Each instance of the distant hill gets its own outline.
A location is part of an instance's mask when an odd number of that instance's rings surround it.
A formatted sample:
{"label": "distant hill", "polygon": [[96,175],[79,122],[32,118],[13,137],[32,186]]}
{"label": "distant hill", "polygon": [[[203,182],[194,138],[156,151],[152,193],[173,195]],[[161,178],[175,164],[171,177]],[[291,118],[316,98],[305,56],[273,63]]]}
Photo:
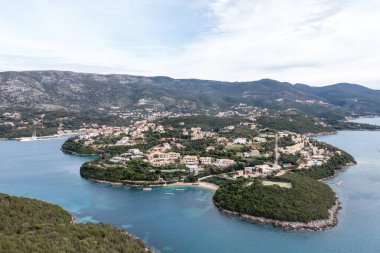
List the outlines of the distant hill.
{"label": "distant hill", "polygon": [[315,87],[299,84],[295,85],[268,79],[249,82],[226,82],[192,79],[174,79],[167,77],[149,77],[125,75],[107,75],[69,72],[65,71],[27,71],[23,72],[0,72],[0,106],[7,107],[19,107],[75,110],[80,111],[111,107],[132,108],[153,108],[171,111],[195,111],[206,110],[217,111],[226,110],[241,103],[276,110],[292,110],[319,117],[333,117],[337,118],[354,114],[365,115],[380,114],[380,91],[353,84],[339,84],[321,87]]}
{"label": "distant hill", "polygon": [[342,107],[349,111],[360,115],[364,115],[379,114],[380,108],[380,90],[374,90],[360,85],[347,83],[341,83],[322,87],[311,87],[306,85],[302,85],[296,84],[295,86],[297,89],[307,93],[321,98],[337,106]]}

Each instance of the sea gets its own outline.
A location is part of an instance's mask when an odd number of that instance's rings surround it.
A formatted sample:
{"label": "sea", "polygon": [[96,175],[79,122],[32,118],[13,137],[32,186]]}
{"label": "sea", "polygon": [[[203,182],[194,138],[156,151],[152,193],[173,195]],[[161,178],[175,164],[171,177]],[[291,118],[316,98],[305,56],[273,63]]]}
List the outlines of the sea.
{"label": "sea", "polygon": [[[310,253],[376,253],[380,252],[380,131],[341,131],[334,135],[316,137],[318,139],[343,149],[353,155],[358,163],[342,171],[334,178],[326,181],[334,190],[342,203],[342,209],[338,214],[339,223],[336,227],[320,232],[284,230],[267,225],[254,224],[221,213],[212,203],[213,190],[185,186],[184,191],[177,188],[154,188],[151,192],[127,187],[104,185],[88,181],[80,177],[79,171],[81,164],[95,158],[91,157],[78,157],[62,153],[59,148],[65,140],[55,139],[28,142],[8,141],[0,141],[0,192],[12,195],[28,197],[46,201],[60,205],[76,217],[77,222],[108,223],[124,229],[138,237],[157,252],[200,253],[259,253],[263,252]],[[358,122],[380,124],[380,118],[355,120]],[[335,183],[342,181],[339,186]]]}

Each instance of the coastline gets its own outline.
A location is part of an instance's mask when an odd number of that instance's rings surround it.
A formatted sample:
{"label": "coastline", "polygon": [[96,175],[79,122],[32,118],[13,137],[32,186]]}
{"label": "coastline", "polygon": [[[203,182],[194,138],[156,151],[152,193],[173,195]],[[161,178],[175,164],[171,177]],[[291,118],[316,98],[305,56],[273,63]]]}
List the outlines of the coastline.
{"label": "coastline", "polygon": [[67,150],[61,147],[60,149],[63,153],[76,156],[83,157],[95,156],[99,156],[102,154],[81,154],[73,151]]}
{"label": "coastline", "polygon": [[200,182],[189,183],[179,182],[167,185],[164,185],[164,187],[171,187],[186,186],[195,187],[204,188],[215,191],[220,187],[218,185],[206,182],[198,181]]}
{"label": "coastline", "polygon": [[147,184],[146,186],[137,184],[133,184],[133,182],[129,183],[127,182],[123,183],[119,182],[114,182],[89,178],[84,178],[92,182],[116,186],[120,186],[139,187],[190,187],[196,187],[203,188],[215,191],[220,187],[217,185],[205,182],[199,182],[189,183],[179,182],[168,184]]}
{"label": "coastline", "polygon": [[[341,204],[337,197],[333,206],[328,210],[329,216],[327,219],[313,220],[309,222],[285,221],[278,220],[255,216],[223,209],[217,202],[213,201],[214,205],[224,214],[232,216],[237,216],[249,222],[272,225],[283,229],[296,230],[322,231],[337,226],[338,222],[337,214],[341,208]],[[115,186],[126,186],[135,188],[152,187],[196,187],[208,189],[214,191],[218,190],[219,186],[211,183],[199,181],[192,183],[179,182],[171,183],[163,183],[161,184],[157,182],[135,181],[114,182],[84,177],[85,179],[97,183],[107,184]],[[334,175],[323,179],[317,181],[323,181],[335,177],[339,171],[348,168],[356,163],[348,163],[338,170],[334,170]],[[333,132],[324,132],[316,134],[310,134],[307,136],[313,136],[334,135],[338,133],[338,130]],[[78,154],[74,152],[65,150],[61,148],[62,151],[69,154],[81,156],[93,156],[98,154],[87,154],[89,155]]]}
{"label": "coastline", "polygon": [[318,179],[318,181],[323,182],[327,180],[331,179],[337,176],[337,174],[343,171],[344,171],[349,168],[349,167],[357,164],[356,162],[354,163],[350,162],[352,163],[348,163],[341,168],[342,169],[334,170],[334,174],[328,177],[320,179]]}
{"label": "coastline", "polygon": [[315,220],[308,222],[304,222],[284,221],[271,219],[263,217],[259,217],[227,210],[220,207],[220,206],[217,202],[213,201],[216,207],[223,213],[229,216],[236,216],[241,218],[247,221],[259,224],[266,224],[285,229],[296,230],[321,231],[331,228],[335,227],[338,223],[337,217],[338,213],[341,208],[341,204],[337,197],[335,203],[329,210],[329,216],[327,219]]}
{"label": "coastline", "polygon": [[[338,223],[338,218],[337,218],[340,208],[342,210],[341,203],[337,197],[335,203],[328,211],[330,216],[327,219],[315,220],[308,222],[304,222],[284,221],[255,216],[228,210],[221,207],[217,202],[213,200],[214,205],[223,213],[229,216],[234,216],[239,217],[249,222],[260,224],[272,225],[283,229],[296,230],[303,231],[301,230],[314,231],[323,231],[335,227]],[[356,164],[356,162],[352,163],[353,162],[345,164],[341,169],[334,171],[334,175],[318,180],[326,184],[326,180],[333,178],[340,172],[347,169],[351,166]]]}
{"label": "coastline", "polygon": [[315,137],[322,136],[333,135],[337,134],[338,131],[334,131],[332,132],[327,132],[311,133],[306,133],[305,136],[310,137]]}

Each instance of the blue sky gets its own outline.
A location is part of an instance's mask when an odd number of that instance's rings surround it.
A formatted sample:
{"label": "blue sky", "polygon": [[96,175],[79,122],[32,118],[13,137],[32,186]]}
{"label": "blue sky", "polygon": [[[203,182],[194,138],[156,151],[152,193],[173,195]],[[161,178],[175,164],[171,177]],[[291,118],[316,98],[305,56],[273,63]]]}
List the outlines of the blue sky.
{"label": "blue sky", "polygon": [[322,85],[340,82],[353,82],[380,89],[380,74],[378,70],[380,55],[380,1],[376,0],[230,0],[39,0],[1,0],[0,5],[0,71],[19,70],[53,69],[105,73],[122,73],[136,75],[164,75],[180,78],[196,78],[232,81],[244,81],[271,78],[283,81],[306,83],[313,85]]}

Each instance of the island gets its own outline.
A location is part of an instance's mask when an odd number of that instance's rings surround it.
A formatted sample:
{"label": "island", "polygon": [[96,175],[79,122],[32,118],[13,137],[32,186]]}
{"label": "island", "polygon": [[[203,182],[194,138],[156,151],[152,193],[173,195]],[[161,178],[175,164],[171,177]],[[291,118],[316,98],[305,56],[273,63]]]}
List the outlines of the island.
{"label": "island", "polygon": [[0,211],[0,251],[5,252],[105,252],[144,253],[151,252],[141,241],[128,234],[124,230],[105,224],[76,224],[71,214],[60,207],[56,205],[37,200],[0,194],[0,206],[2,207]]}
{"label": "island", "polygon": [[[270,224],[284,228],[295,229],[322,230],[337,225],[337,212],[340,208],[339,201],[331,188],[320,180],[334,176],[336,172],[354,163],[354,158],[344,151],[325,143],[313,139],[307,131],[308,126],[295,121],[290,121],[291,128],[300,133],[270,128],[254,117],[220,117],[200,115],[199,116],[163,118],[153,121],[137,121],[127,127],[104,127],[93,129],[84,135],[69,138],[61,147],[64,152],[77,155],[90,155],[97,154],[98,158],[84,163],[80,169],[81,177],[97,182],[150,189],[150,187],[181,186],[187,185],[198,186],[214,186],[215,193],[213,200],[216,206],[225,214],[236,215],[253,222]],[[309,130],[329,128],[323,124],[316,121]],[[306,119],[301,117],[301,123]],[[284,120],[281,125],[286,125]]]}

